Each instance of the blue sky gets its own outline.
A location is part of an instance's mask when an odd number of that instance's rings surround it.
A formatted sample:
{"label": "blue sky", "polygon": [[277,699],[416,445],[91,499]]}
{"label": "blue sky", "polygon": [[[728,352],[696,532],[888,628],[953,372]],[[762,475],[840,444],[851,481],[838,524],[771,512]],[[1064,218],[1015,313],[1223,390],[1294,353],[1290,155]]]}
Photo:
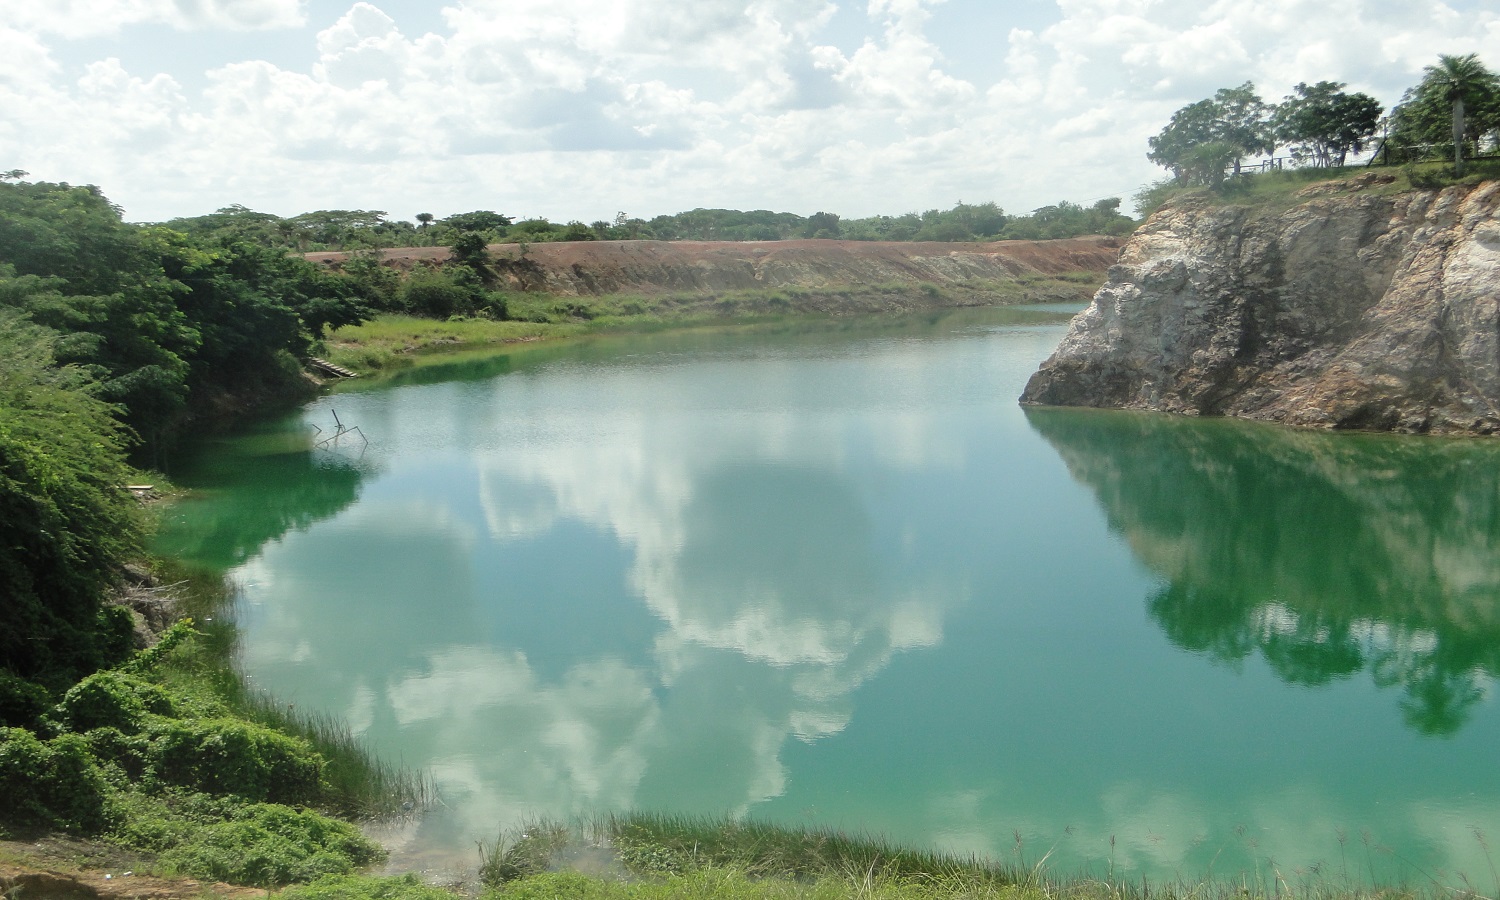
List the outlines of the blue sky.
{"label": "blue sky", "polygon": [[486,208],[514,215],[591,221],[624,213],[646,217],[705,205],[869,216],[992,200],[1014,213],[1057,201],[1127,197],[1162,173],[1144,159],[1145,143],[1177,108],[1247,79],[1274,101],[1300,81],[1338,80],[1392,104],[1440,53],[1476,53],[1500,68],[1500,0],[1080,0],[1022,3],[973,0],[138,0],[0,0],[0,169],[21,168],[41,179],[97,184],[136,221],[198,214],[236,203],[283,215],[324,208],[382,209],[397,219]]}

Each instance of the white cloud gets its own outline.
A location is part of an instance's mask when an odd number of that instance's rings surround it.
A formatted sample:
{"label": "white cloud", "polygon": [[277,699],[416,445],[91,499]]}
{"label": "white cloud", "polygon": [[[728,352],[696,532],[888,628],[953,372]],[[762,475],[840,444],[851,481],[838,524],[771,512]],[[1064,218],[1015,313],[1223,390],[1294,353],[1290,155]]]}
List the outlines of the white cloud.
{"label": "white cloud", "polygon": [[49,0],[26,3],[9,13],[11,24],[29,31],[57,34],[66,38],[79,38],[113,33],[127,26],[148,24],[165,25],[184,30],[215,29],[242,30],[298,27],[304,22],[303,8],[305,0]]}
{"label": "white cloud", "polygon": [[[206,73],[176,72],[171,44],[152,55],[178,90],[171,94],[138,54],[117,53],[129,100],[113,109],[95,103],[101,74],[55,62],[70,39],[146,24],[196,30],[195,41],[304,22],[303,4],[289,0],[64,0],[25,6],[1,32],[0,86],[10,121],[0,128],[0,152],[9,163],[55,178],[96,181],[136,219],[191,214],[235,201],[287,215],[319,207],[470,210],[476,197],[505,212],[591,220],[620,210],[648,215],[707,205],[890,214],[988,197],[1017,212],[1059,200],[1126,195],[1161,173],[1144,159],[1145,141],[1178,107],[1249,79],[1272,101],[1301,81],[1336,79],[1393,103],[1439,53],[1477,52],[1500,66],[1500,11],[1433,1],[1356,0],[1340,8],[1308,0],[1275,0],[1253,5],[1217,0],[1058,0],[1054,21],[985,46],[1005,63],[997,80],[978,84],[960,77],[931,31],[932,0],[564,0],[540,6],[489,0],[453,0],[421,35],[402,28],[405,0],[362,0],[341,15],[286,34],[282,44],[301,44],[308,62],[298,65],[226,52],[227,63]],[[948,0],[942,10],[951,19],[977,0]],[[159,29],[141,40],[169,40],[173,33]]]}

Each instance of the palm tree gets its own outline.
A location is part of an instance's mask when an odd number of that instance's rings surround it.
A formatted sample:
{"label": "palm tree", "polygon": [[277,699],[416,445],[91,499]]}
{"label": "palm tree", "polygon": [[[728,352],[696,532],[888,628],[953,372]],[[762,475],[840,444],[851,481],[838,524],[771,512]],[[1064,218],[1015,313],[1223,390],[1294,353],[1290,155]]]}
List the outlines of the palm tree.
{"label": "palm tree", "polygon": [[1464,56],[1440,55],[1438,64],[1424,68],[1424,86],[1429,85],[1451,107],[1452,129],[1454,147],[1455,177],[1463,177],[1463,142],[1466,131],[1465,100],[1481,101],[1485,95],[1500,91],[1500,79],[1479,61],[1477,53]]}

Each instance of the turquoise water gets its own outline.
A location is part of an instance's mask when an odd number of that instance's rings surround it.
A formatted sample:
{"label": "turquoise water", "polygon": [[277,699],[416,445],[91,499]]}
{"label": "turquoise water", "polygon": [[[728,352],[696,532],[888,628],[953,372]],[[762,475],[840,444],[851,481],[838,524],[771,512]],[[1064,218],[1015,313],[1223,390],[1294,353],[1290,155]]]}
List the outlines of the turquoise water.
{"label": "turquoise water", "polygon": [[[1019,408],[1014,397],[1064,329],[994,311],[860,325],[625,336],[456,360],[325,397],[294,415],[199,448],[173,474],[201,493],[173,509],[160,548],[228,572],[240,587],[241,664],[250,679],[290,703],[342,715],[385,756],[432,771],[443,805],[392,833],[397,862],[473,861],[472,843],[536,815],[563,817],[630,808],[755,818],[867,831],[910,843],[1045,865],[1049,871],[1196,879],[1206,874],[1457,885],[1490,889],[1489,838],[1500,839],[1500,716],[1493,698],[1500,646],[1500,445],[1485,442],[1313,434],[1247,424],[1098,411]],[[364,434],[318,449],[333,424],[332,411]]]}

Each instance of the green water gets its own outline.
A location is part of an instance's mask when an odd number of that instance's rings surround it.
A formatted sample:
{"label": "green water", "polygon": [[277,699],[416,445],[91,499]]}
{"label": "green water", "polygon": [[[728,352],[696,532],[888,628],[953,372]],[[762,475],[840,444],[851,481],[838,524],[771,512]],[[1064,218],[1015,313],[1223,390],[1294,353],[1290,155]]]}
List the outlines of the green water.
{"label": "green water", "polygon": [[[173,473],[202,494],[176,507],[159,543],[168,552],[227,570],[243,590],[238,616],[245,673],[288,702],[342,715],[387,757],[432,771],[444,804],[392,832],[398,863],[473,862],[472,843],[535,814],[561,817],[627,808],[717,814],[862,830],[921,845],[1124,877],[1383,880],[1496,889],[1486,842],[1500,839],[1500,553],[1500,443],[1314,434],[1236,423],[1081,410],[1021,410],[1014,398],[1063,328],[970,312],[864,326],[616,337],[444,363],[324,398],[296,415],[202,447]],[[364,434],[318,450],[333,423],[330,408]]]}

